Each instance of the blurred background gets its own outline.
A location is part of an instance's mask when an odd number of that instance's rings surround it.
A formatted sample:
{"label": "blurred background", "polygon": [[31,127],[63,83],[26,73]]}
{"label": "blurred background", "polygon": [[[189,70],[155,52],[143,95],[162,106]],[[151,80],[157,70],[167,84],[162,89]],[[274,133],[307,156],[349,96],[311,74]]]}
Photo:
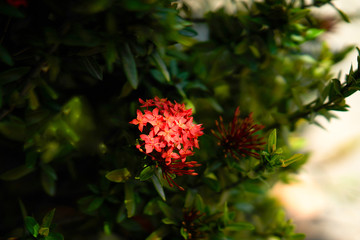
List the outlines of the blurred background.
{"label": "blurred background", "polygon": [[[360,114],[360,94],[354,94],[346,100],[351,107],[349,112],[337,112],[338,119],[333,119],[329,122],[319,117],[318,121],[325,129],[312,125],[303,126],[293,137],[304,144],[303,149],[311,153],[309,160],[302,169],[300,173],[294,176],[294,182],[290,184],[277,184],[272,192],[283,204],[289,216],[295,224],[298,232],[306,233],[308,240],[358,240],[360,235]],[[347,46],[351,45],[360,47],[360,0],[338,0],[333,3],[350,17],[351,23],[336,23],[338,15],[332,7],[323,7],[319,9],[314,9],[321,18],[326,19],[330,27],[330,31],[322,35],[322,40],[326,42],[332,50],[339,50]],[[239,3],[242,1],[224,0],[204,0],[200,1],[186,0],[193,10],[193,16],[200,18],[204,12],[223,7],[230,11],[235,1]],[[335,77],[341,72],[341,77],[343,81],[352,64],[355,68],[357,53],[355,49],[343,61],[333,67],[332,72]],[[199,38],[206,38],[207,30],[199,24],[196,29],[200,34]],[[309,48],[318,46],[305,46]]]}

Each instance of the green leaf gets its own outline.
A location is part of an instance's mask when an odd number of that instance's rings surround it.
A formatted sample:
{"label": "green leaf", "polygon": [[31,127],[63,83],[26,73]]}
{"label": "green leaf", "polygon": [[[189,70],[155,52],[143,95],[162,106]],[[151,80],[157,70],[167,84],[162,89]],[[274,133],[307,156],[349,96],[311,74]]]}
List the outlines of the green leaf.
{"label": "green leaf", "polygon": [[304,9],[294,8],[295,9],[290,9],[290,21],[294,21],[301,20],[307,16],[310,12],[312,10],[308,9]]}
{"label": "green leaf", "polygon": [[275,152],[276,150],[276,146],[277,142],[276,144],[277,138],[276,129],[273,129],[269,136],[268,141],[268,152],[271,153]]}
{"label": "green leaf", "polygon": [[155,50],[151,56],[151,58],[154,62],[157,67],[160,71],[167,82],[170,82],[170,75],[167,69],[166,65],[163,60],[160,56],[158,52],[156,51]]}
{"label": "green leaf", "polygon": [[148,166],[142,170],[139,177],[140,177],[140,181],[144,181],[147,180],[153,176],[155,170],[154,166]]}
{"label": "green leaf", "polygon": [[161,210],[168,219],[174,221],[176,220],[176,215],[173,209],[164,202],[162,201],[158,201],[158,204]]}
{"label": "green leaf", "polygon": [[214,179],[206,177],[204,178],[203,179],[204,183],[206,183],[213,191],[218,192],[222,189],[221,188],[219,181],[216,179]]}
{"label": "green leaf", "polygon": [[222,219],[225,225],[229,222],[230,218],[229,217],[229,212],[227,202],[225,202],[224,205],[223,215]]}
{"label": "green leaf", "polygon": [[153,175],[152,175],[151,179],[153,183],[156,190],[160,196],[165,202],[166,200],[166,199],[163,187],[157,176],[155,174]]}
{"label": "green leaf", "polygon": [[330,5],[334,7],[337,12],[338,12],[341,17],[345,22],[350,23],[350,20],[348,16],[342,11],[336,7],[333,3],[329,2]]}
{"label": "green leaf", "polygon": [[121,169],[117,169],[110,172],[105,175],[105,176],[109,181],[116,182],[118,183],[127,181],[131,176],[131,174],[126,167]]}
{"label": "green leaf", "polygon": [[5,122],[0,122],[0,133],[9,139],[22,142],[23,141],[25,140],[26,132],[26,128],[24,123],[20,121],[7,121]]}
{"label": "green leaf", "polygon": [[117,59],[118,56],[116,48],[114,43],[112,42],[106,45],[106,47],[105,58],[107,66],[108,71],[111,72],[113,71],[113,65]]}
{"label": "green leaf", "polygon": [[334,79],[332,80],[334,84],[334,86],[333,84],[334,90],[335,90],[337,94],[342,95],[341,90],[341,84],[339,80],[338,79]]}
{"label": "green leaf", "polygon": [[51,178],[54,180],[57,180],[57,176],[55,171],[54,168],[53,169],[50,165],[46,164],[42,164],[40,165],[42,169],[44,172],[45,173]]}
{"label": "green leaf", "polygon": [[38,153],[34,151],[31,151],[26,154],[25,162],[27,167],[30,168],[31,168],[35,167],[38,157]]}
{"label": "green leaf", "polygon": [[186,27],[182,29],[178,32],[182,35],[189,37],[194,37],[198,35],[198,34],[193,28],[189,27]]}
{"label": "green leaf", "polygon": [[83,57],[81,61],[82,66],[83,66],[92,77],[98,80],[103,80],[103,71],[101,67],[93,57]]}
{"label": "green leaf", "polygon": [[304,234],[299,233],[295,234],[288,238],[290,240],[303,240],[307,237],[306,236],[305,234]]}
{"label": "green leaf", "polygon": [[169,229],[165,226],[163,226],[161,227],[155,231],[150,234],[145,240],[162,240],[164,236],[165,237],[169,232]]}
{"label": "green leaf", "polygon": [[135,215],[136,206],[135,201],[134,188],[134,184],[125,183],[125,198],[124,202],[127,210],[127,214],[128,218],[130,218]]}
{"label": "green leaf", "polygon": [[38,232],[40,228],[40,226],[34,218],[29,216],[26,216],[24,220],[25,222],[25,226],[26,228],[32,236],[36,237],[38,236]]}
{"label": "green leaf", "polygon": [[28,174],[34,170],[34,168],[28,168],[25,164],[18,167],[12,169],[5,172],[0,175],[0,179],[7,181],[11,181],[16,180]]}
{"label": "green leaf", "polygon": [[200,194],[196,194],[194,202],[195,208],[199,210],[200,212],[204,212],[205,208],[205,205],[203,199]]}
{"label": "green leaf", "polygon": [[18,68],[13,68],[6,71],[0,73],[0,85],[4,85],[8,83],[16,81],[23,77],[24,75],[28,73],[31,68],[29,67],[20,67]]}
{"label": "green leaf", "polygon": [[44,238],[44,240],[64,240],[64,237],[59,233],[50,232],[49,235]]}
{"label": "green leaf", "polygon": [[164,218],[163,220],[162,218],[162,222],[167,225],[177,225],[177,222],[173,220],[168,218]]}
{"label": "green leaf", "polygon": [[236,223],[228,224],[225,228],[225,230],[234,231],[249,230],[253,230],[255,229],[254,225],[251,224],[246,222],[238,222]]}
{"label": "green leaf", "polygon": [[56,190],[55,179],[49,175],[49,174],[44,171],[42,171],[41,176],[41,181],[43,188],[48,195],[53,196],[55,195]]}
{"label": "green leaf", "polygon": [[137,71],[136,64],[134,57],[128,44],[126,42],[123,47],[120,49],[120,53],[124,71],[128,81],[133,88],[133,89],[137,89],[139,82]]}
{"label": "green leaf", "polygon": [[92,212],[96,210],[103,204],[104,200],[104,198],[103,197],[93,196],[86,196],[88,197],[84,197],[78,200],[79,208],[84,212]]}
{"label": "green leaf", "polygon": [[296,154],[295,154],[291,157],[287,159],[282,161],[282,167],[286,167],[291,164],[302,159],[305,156],[302,154],[298,153]]}
{"label": "green leaf", "polygon": [[43,217],[41,227],[39,231],[39,232],[41,235],[46,236],[48,235],[48,230],[46,235],[41,233],[41,229],[43,228],[46,229],[44,228],[50,229],[51,224],[56,210],[55,208],[51,210],[52,211],[47,212],[45,216]]}
{"label": "green leaf", "polygon": [[311,40],[316,38],[321,35],[321,34],[325,32],[325,30],[323,29],[311,28],[307,30],[305,34],[307,40]]}
{"label": "green leaf", "polygon": [[11,56],[7,50],[8,49],[5,49],[1,44],[0,46],[0,60],[10,66],[13,66],[14,63]]}

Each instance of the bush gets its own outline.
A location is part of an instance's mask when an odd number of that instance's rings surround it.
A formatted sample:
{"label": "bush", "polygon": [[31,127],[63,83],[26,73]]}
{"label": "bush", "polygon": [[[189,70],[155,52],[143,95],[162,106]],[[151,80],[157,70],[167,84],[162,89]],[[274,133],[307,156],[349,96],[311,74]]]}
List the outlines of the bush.
{"label": "bush", "polygon": [[[319,43],[318,37],[326,31],[324,21],[312,14],[312,8],[327,5],[334,6],[331,0],[313,0],[310,5],[301,0],[265,0],[237,5],[232,12],[220,9],[206,13],[202,19],[194,18],[187,2],[160,0],[132,0],[50,1],[7,0],[0,3],[0,24],[1,28],[0,51],[0,136],[2,163],[0,175],[2,190],[0,198],[2,203],[0,231],[7,239],[268,239],[304,239],[305,235],[294,232],[294,227],[276,200],[268,196],[268,192],[277,181],[287,181],[306,161],[308,154],[288,143],[289,137],[304,119],[315,125],[318,115],[331,119],[334,111],[349,110],[344,99],[360,89],[360,75],[358,70],[351,70],[343,81],[330,75],[331,66],[342,60],[352,47],[333,53],[324,42],[320,49],[310,50],[306,44]],[[206,41],[197,37],[197,25],[204,25],[210,31]],[[337,9],[341,18],[348,22],[346,15]]]}

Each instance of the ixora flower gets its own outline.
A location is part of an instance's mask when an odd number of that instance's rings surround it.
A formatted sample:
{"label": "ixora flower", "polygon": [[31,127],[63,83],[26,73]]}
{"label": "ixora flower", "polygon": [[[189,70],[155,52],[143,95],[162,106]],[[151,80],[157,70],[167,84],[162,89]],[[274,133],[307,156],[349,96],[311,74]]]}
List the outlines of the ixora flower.
{"label": "ixora flower", "polygon": [[234,114],[233,120],[229,123],[228,128],[225,128],[222,117],[220,115],[219,121],[215,122],[218,129],[218,134],[213,130],[211,130],[214,136],[219,140],[218,145],[222,147],[226,158],[230,154],[234,158],[239,160],[239,157],[244,157],[247,155],[252,157],[259,158],[259,154],[253,151],[258,151],[262,149],[264,144],[263,138],[254,134],[265,127],[263,125],[255,124],[252,117],[252,112],[249,116],[242,120],[239,118],[240,114],[240,110],[238,106]]}
{"label": "ixora flower", "polygon": [[156,98],[145,101],[139,98],[142,110],[137,110],[137,118],[132,120],[130,124],[138,125],[138,129],[144,134],[139,135],[141,143],[137,145],[137,148],[151,158],[156,164],[156,166],[161,168],[164,179],[166,179],[170,186],[176,185],[179,189],[184,190],[173,180],[172,176],[193,175],[198,175],[193,168],[201,165],[195,161],[187,161],[186,158],[193,155],[194,148],[199,148],[198,137],[203,135],[203,129],[201,124],[193,124],[192,109],[186,109],[184,104],[174,103],[165,99]]}

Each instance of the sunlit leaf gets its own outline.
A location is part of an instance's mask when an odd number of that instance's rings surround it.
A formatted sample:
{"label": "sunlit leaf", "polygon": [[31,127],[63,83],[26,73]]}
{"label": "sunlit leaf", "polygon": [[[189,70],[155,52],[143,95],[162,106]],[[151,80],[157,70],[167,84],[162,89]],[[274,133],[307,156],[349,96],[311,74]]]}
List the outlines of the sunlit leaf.
{"label": "sunlit leaf", "polygon": [[116,169],[106,174],[105,177],[109,180],[113,182],[117,182],[118,183],[127,181],[131,176],[131,174],[126,167],[121,169]]}
{"label": "sunlit leaf", "polygon": [[27,216],[27,218],[26,216],[24,220],[25,222],[25,226],[26,228],[32,236],[36,237],[38,236],[38,232],[40,228],[40,226],[37,222],[33,217]]}
{"label": "sunlit leaf", "polygon": [[269,136],[268,141],[268,152],[270,153],[275,152],[276,148],[276,144],[277,138],[276,129],[273,129]]}
{"label": "sunlit leaf", "polygon": [[225,229],[225,230],[234,231],[249,230],[253,230],[255,229],[254,225],[250,224],[252,223],[242,222],[238,222],[236,223],[232,223],[227,225]]}
{"label": "sunlit leaf", "polygon": [[153,166],[148,166],[142,170],[139,177],[140,177],[140,181],[144,181],[147,180],[153,176],[155,170]]}
{"label": "sunlit leaf", "polygon": [[49,234],[51,224],[55,213],[55,209],[53,209],[47,213],[46,214],[43,218],[42,223],[39,230],[39,234],[44,236],[48,236]]}

